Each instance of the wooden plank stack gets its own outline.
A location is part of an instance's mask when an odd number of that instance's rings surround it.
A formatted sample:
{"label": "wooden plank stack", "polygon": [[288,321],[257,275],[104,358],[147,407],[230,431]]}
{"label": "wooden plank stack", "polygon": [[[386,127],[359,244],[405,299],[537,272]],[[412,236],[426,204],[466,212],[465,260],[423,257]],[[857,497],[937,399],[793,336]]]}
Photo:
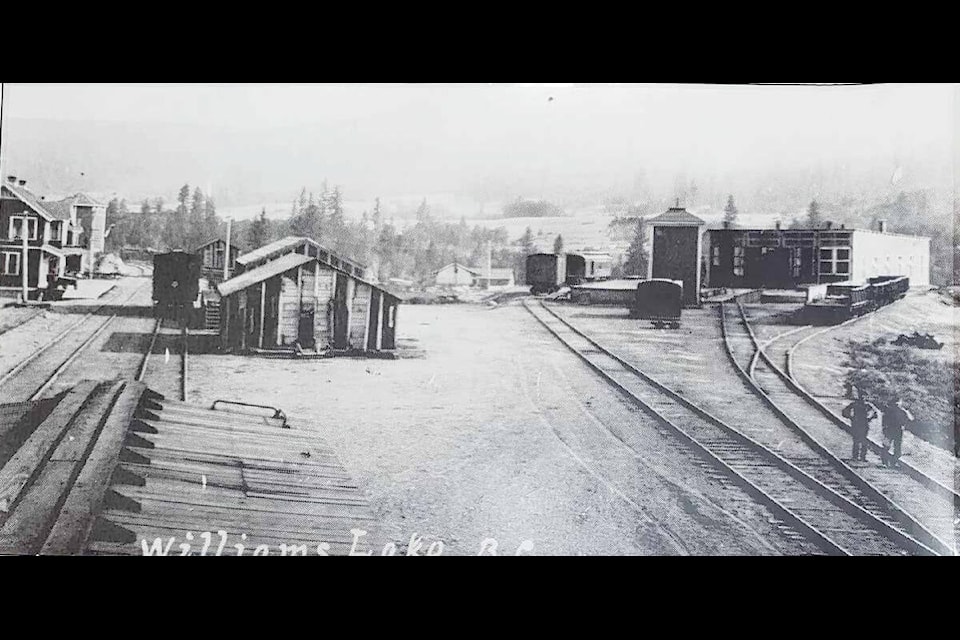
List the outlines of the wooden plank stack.
{"label": "wooden plank stack", "polygon": [[166,399],[137,382],[84,382],[64,393],[35,403],[0,405],[0,554],[243,555],[331,555],[348,554],[357,539],[357,549],[379,553],[383,543],[368,503],[333,452],[322,440],[304,430],[282,428],[282,420],[272,417],[212,409]]}

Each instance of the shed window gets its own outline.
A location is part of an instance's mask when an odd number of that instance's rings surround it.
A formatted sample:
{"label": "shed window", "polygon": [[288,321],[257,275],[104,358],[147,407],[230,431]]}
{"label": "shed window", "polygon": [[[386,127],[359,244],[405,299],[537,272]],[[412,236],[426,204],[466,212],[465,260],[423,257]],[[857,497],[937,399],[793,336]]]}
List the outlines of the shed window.
{"label": "shed window", "polygon": [[719,267],[721,263],[720,260],[720,248],[717,244],[711,247],[711,262],[712,266]]}
{"label": "shed window", "polygon": [[2,268],[5,275],[15,276],[20,275],[20,253],[12,252],[4,252],[0,261],[0,268]]}
{"label": "shed window", "polygon": [[735,276],[744,276],[744,250],[742,246],[735,246],[733,249],[733,272]]}

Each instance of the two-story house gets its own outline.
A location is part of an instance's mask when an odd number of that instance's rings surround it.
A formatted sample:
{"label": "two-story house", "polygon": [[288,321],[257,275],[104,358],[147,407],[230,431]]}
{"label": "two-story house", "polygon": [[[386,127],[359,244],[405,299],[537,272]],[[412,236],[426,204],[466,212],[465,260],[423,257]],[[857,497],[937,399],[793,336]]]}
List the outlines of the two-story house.
{"label": "two-story house", "polygon": [[[19,180],[14,176],[9,176],[0,186],[0,297],[17,297],[22,288],[23,274],[27,273],[27,290],[30,298],[36,298],[38,291],[49,288],[59,277],[81,271],[84,252],[80,242],[83,231],[76,218],[76,210],[45,202],[27,189],[25,180]],[[26,258],[24,258],[23,239],[25,235],[27,240]]]}

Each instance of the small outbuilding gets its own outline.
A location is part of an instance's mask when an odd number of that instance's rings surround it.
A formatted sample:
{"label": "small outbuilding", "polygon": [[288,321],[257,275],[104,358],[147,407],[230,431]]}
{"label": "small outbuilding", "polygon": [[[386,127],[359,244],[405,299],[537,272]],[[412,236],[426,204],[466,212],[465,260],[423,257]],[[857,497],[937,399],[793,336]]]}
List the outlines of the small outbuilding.
{"label": "small outbuilding", "polygon": [[449,287],[462,286],[466,287],[475,285],[482,271],[479,268],[466,266],[455,262],[446,265],[437,271],[435,275],[435,284],[438,286],[445,286]]}
{"label": "small outbuilding", "polygon": [[222,348],[229,351],[248,351],[252,349],[277,349],[297,345],[306,351],[371,351],[395,349],[398,297],[342,268],[333,266],[320,257],[292,251],[265,261],[216,286],[220,296],[220,335]]}

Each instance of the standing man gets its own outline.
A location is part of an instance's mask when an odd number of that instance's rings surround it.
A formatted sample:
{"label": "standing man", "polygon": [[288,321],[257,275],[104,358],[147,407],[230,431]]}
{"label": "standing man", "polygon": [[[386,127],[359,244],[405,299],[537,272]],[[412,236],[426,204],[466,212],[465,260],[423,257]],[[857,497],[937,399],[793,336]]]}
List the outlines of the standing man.
{"label": "standing man", "polygon": [[[901,450],[904,426],[910,421],[914,420],[912,414],[904,408],[902,398],[897,396],[896,401],[888,405],[883,413],[883,461],[886,466],[894,467],[898,466],[898,461],[901,455]],[[893,452],[889,451],[893,444]]]}
{"label": "standing man", "polygon": [[855,398],[842,412],[843,416],[850,420],[851,432],[853,439],[852,460],[866,461],[867,449],[867,441],[869,432],[870,422],[877,415],[873,406],[865,400],[859,388],[853,387]]}

